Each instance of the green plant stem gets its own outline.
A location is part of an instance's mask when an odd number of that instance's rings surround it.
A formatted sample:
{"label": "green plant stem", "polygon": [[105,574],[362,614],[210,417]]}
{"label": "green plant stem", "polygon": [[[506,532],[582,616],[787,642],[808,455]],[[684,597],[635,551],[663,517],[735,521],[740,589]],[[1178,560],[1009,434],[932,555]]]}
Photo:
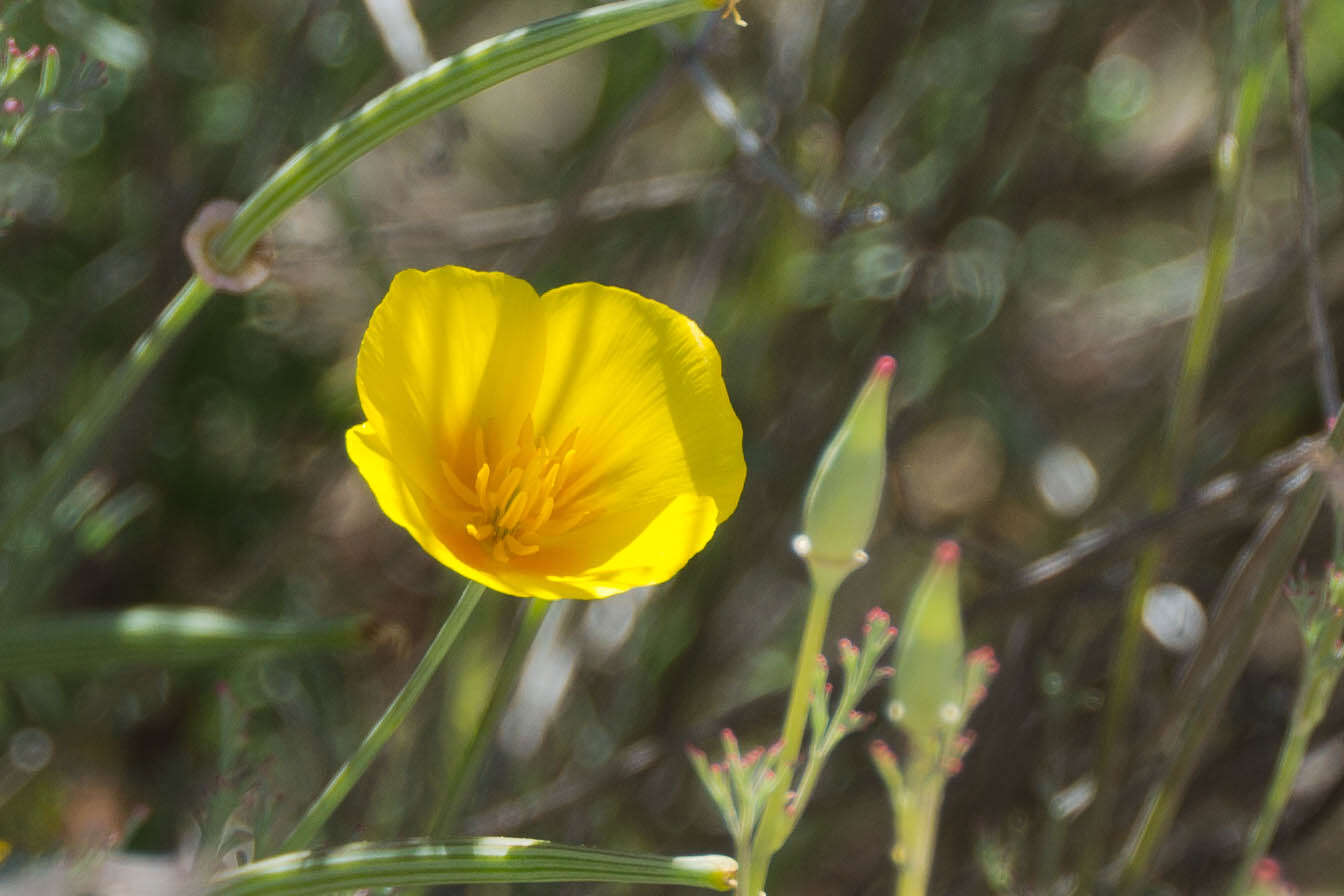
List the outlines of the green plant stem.
{"label": "green plant stem", "polygon": [[367,617],[353,617],[317,622],[288,622],[239,617],[212,608],[190,607],[140,607],[112,613],[88,613],[18,620],[0,627],[0,679],[23,673],[38,672],[56,673],[85,672],[123,664],[196,665],[215,662],[266,650],[290,653],[305,651],[351,649],[366,645]]}
{"label": "green plant stem", "polygon": [[[233,270],[249,253],[255,243],[289,208],[362,155],[388,139],[450,105],[517,74],[632,31],[708,9],[718,4],[704,0],[622,0],[539,22],[475,44],[394,85],[295,153],[243,203],[233,221],[213,240],[212,254],[221,270]],[[36,524],[45,530],[45,520],[67,483],[123,409],[144,378],[213,294],[213,289],[196,277],[191,278],[44,456],[39,472],[0,522],[0,549],[7,550],[11,581],[24,581],[15,568],[42,562],[41,538],[24,548],[19,538],[26,527]],[[3,608],[14,599],[7,587]]]}
{"label": "green plant stem", "polygon": [[[1150,512],[1161,513],[1174,507],[1189,462],[1197,428],[1199,408],[1223,305],[1222,299],[1234,254],[1241,201],[1251,161],[1254,136],[1264,95],[1266,65],[1261,61],[1247,66],[1240,81],[1232,126],[1221,142],[1215,164],[1218,186],[1201,297],[1188,334],[1180,374],[1166,422],[1165,436],[1149,501]],[[1080,891],[1091,891],[1109,840],[1124,763],[1122,732],[1130,716],[1142,649],[1142,605],[1159,572],[1164,548],[1155,540],[1143,549],[1128,595],[1121,636],[1112,664],[1097,766],[1097,794],[1088,815],[1080,871]]]}
{"label": "green plant stem", "polygon": [[534,598],[528,601],[521,619],[495,677],[494,686],[486,707],[474,730],[467,748],[459,754],[429,828],[431,835],[442,836],[455,825],[488,747],[492,743],[500,721],[517,687],[524,663],[543,620],[553,605],[550,601]]}
{"label": "green plant stem", "polygon": [[1305,663],[1288,730],[1278,756],[1273,776],[1258,816],[1251,829],[1249,841],[1232,886],[1228,891],[1229,896],[1241,896],[1248,892],[1256,866],[1268,853],[1307,750],[1312,734],[1323,718],[1338,680],[1341,667],[1330,655],[1333,651],[1333,641],[1318,646]]}
{"label": "green plant stem", "polygon": [[937,761],[939,750],[928,745],[916,746],[912,741],[910,759],[905,774],[905,786],[897,799],[896,842],[892,852],[901,858],[894,889],[895,896],[925,896],[930,878],[945,780]]}
{"label": "green plant stem", "polygon": [[[0,547],[9,553],[12,582],[25,580],[18,573],[25,561],[35,563],[41,552],[36,546],[23,546],[20,537],[27,526],[36,525],[41,536],[46,525],[38,519],[47,515],[77,468],[84,460],[167,349],[213,294],[213,290],[197,277],[191,277],[150,326],[138,339],[127,356],[103,383],[101,387],[46,455],[38,473],[0,523]],[[1,606],[13,612],[13,590],[7,586]]]}
{"label": "green plant stem", "polygon": [[464,588],[456,604],[405,685],[392,701],[347,762],[336,772],[323,791],[309,807],[281,847],[282,852],[293,852],[308,846],[340,803],[358,781],[386,742],[400,727],[456,639],[484,592],[484,585],[471,581]]}
{"label": "green plant stem", "polygon": [[[815,562],[812,566],[812,593],[794,671],[776,767],[781,775],[791,775],[800,753],[816,660],[821,651],[834,594],[839,585],[852,569]],[[758,896],[763,890],[771,859],[778,850],[789,827],[784,817],[788,786],[779,786],[769,797],[747,854],[738,856],[741,867],[738,884],[739,896]]]}
{"label": "green plant stem", "polygon": [[[1323,502],[1325,487],[1322,476],[1306,466],[1284,482],[1275,501],[1218,591],[1217,609],[1198,651],[1188,664],[1189,673],[1178,689],[1179,697],[1157,739],[1159,774],[1151,788],[1120,857],[1119,895],[1140,893],[1158,848],[1165,839],[1209,735],[1249,657],[1256,633],[1280,593],[1280,586],[1296,559]],[[1327,439],[1328,449],[1337,452],[1344,448],[1344,427],[1336,426]]]}
{"label": "green plant stem", "polygon": [[216,875],[206,889],[207,896],[308,896],[368,888],[487,883],[606,882],[689,886],[717,890],[731,889],[737,865],[725,856],[662,857],[557,845],[542,841],[495,837],[486,837],[431,843],[357,843],[329,850],[285,854],[256,862]]}

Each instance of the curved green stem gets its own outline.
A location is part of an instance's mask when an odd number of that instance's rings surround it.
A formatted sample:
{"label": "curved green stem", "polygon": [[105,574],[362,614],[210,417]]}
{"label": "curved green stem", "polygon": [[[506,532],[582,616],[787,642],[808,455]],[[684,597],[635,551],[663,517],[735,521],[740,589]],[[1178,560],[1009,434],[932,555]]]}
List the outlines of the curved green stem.
{"label": "curved green stem", "polygon": [[496,675],[488,703],[474,730],[466,750],[461,753],[450,774],[440,802],[428,829],[432,835],[441,836],[455,825],[473,781],[518,683],[524,663],[546,613],[554,605],[549,601],[533,598],[528,603]]}
{"label": "curved green stem", "polygon": [[337,771],[323,791],[311,805],[281,846],[281,851],[290,852],[302,849],[311,843],[332,813],[361,777],[388,739],[397,731],[451,647],[485,590],[482,584],[471,582],[466,585],[458,601],[407,682],[366,736],[349,760]]}
{"label": "curved green stem", "polygon": [[122,664],[199,665],[266,650],[289,652],[356,648],[365,644],[366,617],[351,617],[313,622],[290,622],[239,617],[212,608],[196,607],[140,607],[112,613],[87,613],[15,621],[0,628],[0,679],[27,672],[84,672]]}
{"label": "curved green stem", "polygon": [[[362,155],[407,128],[450,105],[517,74],[626,33],[717,6],[705,0],[621,0],[529,25],[476,44],[398,83],[300,149],[242,204],[233,221],[212,242],[213,255],[221,269],[232,270],[246,257],[254,243],[292,206]],[[44,457],[39,473],[0,522],[0,547],[9,551],[10,581],[22,581],[13,568],[41,561],[40,549],[20,550],[17,537],[28,524],[43,517],[56,502],[58,495],[158,360],[214,293],[199,277],[191,278]]]}
{"label": "curved green stem", "polygon": [[291,853],[256,862],[214,876],[206,890],[207,896],[305,896],[369,888],[423,886],[443,884],[563,882],[609,882],[690,886],[721,891],[731,889],[737,864],[728,857],[712,855],[675,857],[652,856],[557,845],[543,841],[500,837],[486,837],[433,843],[356,843],[330,850]]}

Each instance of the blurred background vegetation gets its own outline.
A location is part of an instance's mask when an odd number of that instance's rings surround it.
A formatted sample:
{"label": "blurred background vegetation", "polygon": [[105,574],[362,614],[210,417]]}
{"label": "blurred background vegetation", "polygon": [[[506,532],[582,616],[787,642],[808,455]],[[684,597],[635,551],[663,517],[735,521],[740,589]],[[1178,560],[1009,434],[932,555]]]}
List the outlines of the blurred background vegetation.
{"label": "blurred background vegetation", "polygon": [[[630,35],[492,89],[379,148],[297,207],[276,230],[275,276],[246,297],[217,296],[140,391],[54,518],[41,571],[16,582],[6,566],[7,618],[154,604],[211,606],[281,621],[368,617],[357,647],[299,655],[268,652],[233,661],[28,672],[0,684],[0,833],[19,861],[108,836],[135,851],[171,853],[208,809],[234,814],[242,846],[272,847],[397,690],[445,613],[457,585],[380,513],[343,452],[343,429],[358,420],[353,355],[369,313],[398,269],[453,264],[508,271],[544,288],[583,279],[629,287],[693,315],[717,342],[745,436],[749,475],[741,507],[673,584],[595,603],[554,608],[456,829],[671,854],[730,848],[682,750],[731,724],[748,745],[775,738],[807,594],[805,571],[789,549],[811,465],[875,356],[891,352],[900,364],[892,413],[890,488],[866,567],[841,590],[827,643],[857,633],[870,606],[899,610],[937,537],[963,543],[968,643],[994,645],[1004,669],[973,723],[980,738],[948,792],[934,885],[939,893],[986,893],[1010,871],[1009,892],[1045,892],[1073,857],[1077,785],[1094,765],[1097,715],[1135,545],[1118,535],[1077,563],[1029,567],[1079,533],[1112,525],[1166,533],[1173,614],[1193,626],[1263,506],[1263,490],[1239,484],[1233,500],[1159,520],[1144,519],[1144,483],[1203,272],[1213,185],[1209,161],[1228,101],[1233,41],[1227,2],[1015,0],[748,0],[742,30],[715,17]],[[188,2],[178,0],[0,2],[6,35],[106,62],[107,83],[38,125],[0,163],[0,495],[15,502],[43,454],[191,271],[179,246],[185,223],[209,199],[244,197],[296,148],[401,75],[367,8],[355,0]],[[1297,208],[1282,51],[1277,52],[1189,486],[1258,465],[1320,428],[1296,252]],[[1178,892],[1209,892],[1233,867],[1276,753],[1296,682],[1297,631],[1287,605],[1267,626],[1163,854],[1163,878]],[[479,715],[522,604],[489,598],[437,686],[327,829],[336,838],[415,836],[435,812],[439,781]],[[887,803],[859,736],[843,745],[771,880],[779,893],[889,893]],[[1336,706],[1318,735],[1274,850],[1288,877],[1312,893],[1344,893],[1344,707]],[[1320,1],[1308,8],[1307,41],[1326,296],[1338,296],[1344,276],[1344,4]],[[414,4],[431,56],[575,5],[565,0],[463,0]],[[1132,732],[1136,746],[1152,733],[1190,646],[1154,619]],[[1150,777],[1140,765],[1121,795],[1120,818],[1129,820]],[[1303,558],[1316,569],[1328,554],[1324,537]]]}

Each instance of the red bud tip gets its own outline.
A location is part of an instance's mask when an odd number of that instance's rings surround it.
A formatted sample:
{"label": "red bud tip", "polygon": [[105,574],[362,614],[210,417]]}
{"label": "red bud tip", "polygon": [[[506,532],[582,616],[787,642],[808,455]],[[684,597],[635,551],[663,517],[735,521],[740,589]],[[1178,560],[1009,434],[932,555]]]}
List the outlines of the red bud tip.
{"label": "red bud tip", "polygon": [[828,665],[827,661],[824,656],[825,655],[818,654],[816,658],[817,665],[823,670],[828,669]]}
{"label": "red bud tip", "polygon": [[883,627],[889,624],[890,618],[888,614],[882,609],[878,607],[874,607],[867,612],[865,619],[866,622],[872,625]]}
{"label": "red bud tip", "polygon": [[688,755],[694,759],[705,759],[707,754],[704,751],[693,745],[687,745],[685,749]]}
{"label": "red bud tip", "polygon": [[960,557],[960,549],[958,543],[952,540],[945,540],[938,543],[935,549],[934,558],[937,563],[941,565],[950,565],[957,562]]}
{"label": "red bud tip", "polygon": [[833,685],[829,682],[827,682],[824,689],[824,693],[828,696],[833,692]]}
{"label": "red bud tip", "polygon": [[1259,882],[1271,882],[1279,880],[1281,876],[1281,868],[1277,860],[1269,857],[1264,857],[1258,862],[1254,870],[1253,875],[1254,879]]}
{"label": "red bud tip", "polygon": [[11,97],[4,100],[2,108],[5,114],[18,115],[23,113],[24,109],[23,103],[17,98]]}
{"label": "red bud tip", "polygon": [[48,45],[45,52],[46,56],[50,57],[58,55],[58,51],[55,45]]}
{"label": "red bud tip", "polygon": [[847,638],[841,638],[838,643],[838,647],[841,652],[848,653],[852,653],[857,652],[857,649],[853,643]]}
{"label": "red bud tip", "polygon": [[39,45],[33,44],[24,55],[27,60],[30,61],[36,60],[41,54],[41,49]]}
{"label": "red bud tip", "polygon": [[960,773],[963,768],[963,764],[960,759],[950,758],[944,762],[944,770],[948,777],[955,776]]}
{"label": "red bud tip", "polygon": [[9,37],[6,42],[6,49],[9,55],[17,57],[21,54],[17,43],[13,37]]}
{"label": "red bud tip", "polygon": [[895,359],[889,355],[883,355],[875,362],[872,373],[873,378],[887,378],[894,374],[897,366]]}

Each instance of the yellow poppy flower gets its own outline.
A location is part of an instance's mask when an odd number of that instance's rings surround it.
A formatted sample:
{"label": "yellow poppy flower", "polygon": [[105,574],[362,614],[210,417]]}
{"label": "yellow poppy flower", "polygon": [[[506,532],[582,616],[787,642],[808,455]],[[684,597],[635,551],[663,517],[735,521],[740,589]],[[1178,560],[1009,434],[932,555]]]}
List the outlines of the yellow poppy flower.
{"label": "yellow poppy flower", "polygon": [[528,283],[504,274],[447,267],[399,273],[373,315],[357,356],[357,387],[367,421],[347,431],[347,450],[388,517],[407,530],[430,555],[461,574],[508,594],[546,598],[599,598],[668,579],[705,545],[716,527],[735,510],[745,476],[741,426],[729,403],[717,350],[694,322],[668,307],[627,290],[590,283],[566,285],[539,296]]}

